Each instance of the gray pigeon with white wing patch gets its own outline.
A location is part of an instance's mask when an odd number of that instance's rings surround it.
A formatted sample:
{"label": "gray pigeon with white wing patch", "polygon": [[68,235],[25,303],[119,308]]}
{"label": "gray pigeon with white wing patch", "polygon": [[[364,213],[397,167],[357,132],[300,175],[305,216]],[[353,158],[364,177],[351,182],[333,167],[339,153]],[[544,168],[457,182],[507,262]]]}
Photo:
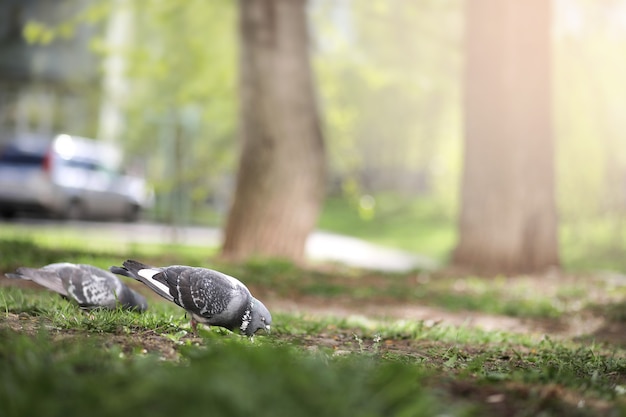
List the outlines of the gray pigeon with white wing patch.
{"label": "gray pigeon with white wing patch", "polygon": [[110,267],[111,272],[130,277],[142,282],[162,297],[180,306],[190,314],[192,327],[196,330],[197,322],[215,326],[223,327],[232,331],[238,330],[247,336],[253,336],[257,330],[262,329],[269,332],[272,319],[270,313],[263,303],[252,296],[247,287],[237,279],[217,271],[204,268],[176,265],[165,267],[152,267],[133,260],[128,260],[123,263],[123,267]]}
{"label": "gray pigeon with white wing patch", "polygon": [[15,273],[5,274],[9,278],[29,280],[55,292],[66,298],[77,302],[82,308],[89,309],[98,308],[115,309],[120,306],[126,309],[144,312],[147,308],[147,301],[142,295],[127,286],[116,276],[110,272],[87,264],[53,263],[40,268],[19,267]]}

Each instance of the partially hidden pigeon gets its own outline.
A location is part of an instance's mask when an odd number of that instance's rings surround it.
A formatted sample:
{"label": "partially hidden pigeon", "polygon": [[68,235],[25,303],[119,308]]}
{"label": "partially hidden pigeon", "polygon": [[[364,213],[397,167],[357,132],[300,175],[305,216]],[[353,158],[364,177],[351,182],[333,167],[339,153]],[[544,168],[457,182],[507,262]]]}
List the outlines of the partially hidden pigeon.
{"label": "partially hidden pigeon", "polygon": [[53,263],[38,269],[25,267],[18,268],[15,273],[4,274],[8,277],[29,280],[58,293],[65,298],[76,301],[82,308],[89,309],[97,308],[116,309],[118,305],[126,309],[144,312],[147,308],[147,302],[145,297],[127,286],[116,276],[110,272],[87,264]]}
{"label": "partially hidden pigeon", "polygon": [[123,263],[123,267],[110,266],[110,272],[130,277],[142,282],[163,298],[180,306],[190,314],[192,327],[196,330],[197,323],[201,323],[225,328],[233,331],[238,330],[247,336],[252,337],[261,328],[269,333],[272,320],[270,313],[263,303],[252,296],[247,287],[237,279],[223,273],[213,270],[204,268],[176,265],[165,267],[152,267],[133,260],[128,260]]}

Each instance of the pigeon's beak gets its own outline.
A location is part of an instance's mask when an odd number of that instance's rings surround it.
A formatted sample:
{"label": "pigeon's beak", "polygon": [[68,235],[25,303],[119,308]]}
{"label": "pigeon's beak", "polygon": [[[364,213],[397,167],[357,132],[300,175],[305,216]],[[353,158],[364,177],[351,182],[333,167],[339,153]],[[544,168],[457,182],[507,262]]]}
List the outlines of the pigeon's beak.
{"label": "pigeon's beak", "polygon": [[271,331],[271,327],[270,325],[266,325],[265,328],[266,332],[269,334]]}

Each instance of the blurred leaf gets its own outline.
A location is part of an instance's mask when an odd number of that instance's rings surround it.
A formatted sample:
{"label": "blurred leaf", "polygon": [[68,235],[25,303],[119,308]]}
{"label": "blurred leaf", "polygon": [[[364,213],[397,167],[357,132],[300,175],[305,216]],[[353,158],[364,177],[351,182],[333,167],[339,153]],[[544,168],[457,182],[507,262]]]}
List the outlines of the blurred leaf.
{"label": "blurred leaf", "polygon": [[37,43],[44,45],[48,44],[53,41],[55,37],[54,32],[47,26],[41,23],[34,21],[29,21],[24,28],[23,34],[28,43],[32,44]]}

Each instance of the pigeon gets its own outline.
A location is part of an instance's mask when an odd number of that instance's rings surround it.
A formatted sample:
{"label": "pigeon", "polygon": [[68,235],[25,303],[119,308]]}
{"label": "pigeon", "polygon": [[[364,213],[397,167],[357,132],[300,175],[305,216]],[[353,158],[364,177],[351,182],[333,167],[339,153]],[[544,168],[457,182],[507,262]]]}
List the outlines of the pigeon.
{"label": "pigeon", "polygon": [[237,330],[249,337],[253,337],[256,332],[261,329],[269,333],[272,320],[270,313],[263,303],[252,296],[247,287],[241,282],[235,278],[218,271],[204,268],[178,265],[163,267],[152,267],[133,260],[128,260],[123,263],[123,267],[113,266],[109,268],[111,272],[130,277],[142,282],[166,300],[173,302],[187,311],[191,316],[191,323],[193,330],[197,332],[197,324],[201,323],[225,328],[231,331]]}
{"label": "pigeon", "polygon": [[87,264],[53,263],[38,269],[25,267],[18,268],[15,273],[4,274],[10,278],[29,280],[58,293],[65,298],[76,301],[84,309],[104,308],[114,310],[119,305],[125,309],[142,312],[147,309],[147,301],[142,295],[128,287],[116,276],[110,272]]}

